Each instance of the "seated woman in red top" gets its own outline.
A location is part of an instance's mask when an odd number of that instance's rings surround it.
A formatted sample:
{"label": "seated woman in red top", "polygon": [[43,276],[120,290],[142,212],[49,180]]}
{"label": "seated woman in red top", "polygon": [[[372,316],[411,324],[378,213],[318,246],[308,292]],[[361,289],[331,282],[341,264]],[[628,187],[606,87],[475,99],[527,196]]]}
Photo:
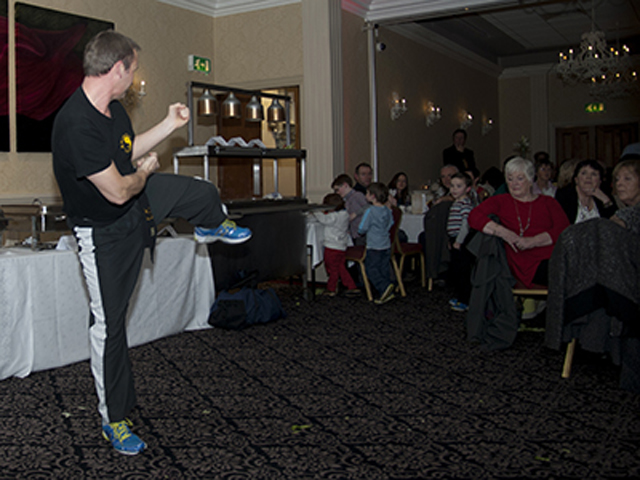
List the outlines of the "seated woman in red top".
{"label": "seated woman in red top", "polygon": [[[528,288],[534,284],[548,285],[548,261],[559,235],[570,224],[562,208],[554,198],[544,195],[537,195],[532,192],[535,170],[532,162],[516,156],[505,165],[505,175],[509,193],[492,196],[473,209],[468,218],[469,226],[486,234],[497,236],[504,240],[508,264],[514,277]],[[500,223],[491,220],[490,214],[496,215]]]}

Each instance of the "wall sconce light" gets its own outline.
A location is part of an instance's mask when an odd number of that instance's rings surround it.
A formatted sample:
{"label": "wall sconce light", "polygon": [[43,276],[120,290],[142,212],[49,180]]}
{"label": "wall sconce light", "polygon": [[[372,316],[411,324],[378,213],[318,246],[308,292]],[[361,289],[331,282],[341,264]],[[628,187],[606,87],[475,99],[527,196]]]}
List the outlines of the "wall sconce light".
{"label": "wall sconce light", "polygon": [[468,129],[472,124],[473,122],[473,115],[470,113],[465,111],[463,114],[461,123],[460,124],[460,128],[464,130]]}
{"label": "wall sconce light", "polygon": [[428,102],[426,119],[426,123],[427,127],[433,126],[436,123],[441,119],[441,108],[432,102]]}
{"label": "wall sconce light", "polygon": [[484,120],[483,119],[482,132],[482,136],[486,136],[492,129],[494,125],[493,119],[489,118]]}
{"label": "wall sconce light", "polygon": [[146,82],[143,80],[141,80],[139,86],[138,93],[137,91],[138,95],[139,98],[143,98],[147,94],[146,89]]}
{"label": "wall sconce light", "polygon": [[392,92],[392,102],[390,111],[392,120],[396,120],[403,114],[407,111],[406,98],[400,98],[397,92]]}

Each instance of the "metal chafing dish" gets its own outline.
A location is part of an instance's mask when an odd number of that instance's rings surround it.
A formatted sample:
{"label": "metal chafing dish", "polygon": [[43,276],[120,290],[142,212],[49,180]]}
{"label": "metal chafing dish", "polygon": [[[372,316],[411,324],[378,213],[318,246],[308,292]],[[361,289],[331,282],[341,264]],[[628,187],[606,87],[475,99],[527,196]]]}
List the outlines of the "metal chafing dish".
{"label": "metal chafing dish", "polygon": [[5,228],[6,232],[30,233],[31,237],[22,243],[26,246],[30,246],[33,250],[37,250],[51,247],[52,246],[41,241],[44,233],[49,232],[60,232],[69,230],[66,221],[66,216],[62,209],[62,205],[46,205],[37,199],[31,204],[10,204],[0,206],[4,214]]}

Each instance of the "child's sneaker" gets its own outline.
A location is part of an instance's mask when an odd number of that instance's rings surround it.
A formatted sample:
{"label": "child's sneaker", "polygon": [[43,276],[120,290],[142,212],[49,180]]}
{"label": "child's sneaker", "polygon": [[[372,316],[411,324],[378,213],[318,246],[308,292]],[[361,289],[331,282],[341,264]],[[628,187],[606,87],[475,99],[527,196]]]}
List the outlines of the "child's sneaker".
{"label": "child's sneaker", "polygon": [[332,291],[326,290],[323,292],[323,296],[334,297],[338,294],[337,293],[336,291]]}
{"label": "child's sneaker", "polygon": [[468,305],[462,302],[458,301],[457,303],[451,306],[451,308],[453,311],[460,312],[464,312],[468,311],[469,308]]}
{"label": "child's sneaker", "polygon": [[451,307],[455,306],[458,302],[457,298],[453,298],[448,301],[448,302]]}
{"label": "child's sneaker", "polygon": [[130,420],[126,419],[125,420],[108,424],[102,427],[104,438],[110,442],[117,452],[127,455],[136,455],[141,452],[146,448],[146,444],[137,436],[131,432],[129,427],[133,425]]}
{"label": "child's sneaker", "polygon": [[194,234],[195,240],[200,243],[212,243],[218,241],[229,244],[240,244],[250,239],[252,235],[251,231],[247,228],[237,226],[232,220],[227,219],[222,222],[222,224],[214,229],[209,229],[201,227],[196,227]]}
{"label": "child's sneaker", "polygon": [[344,293],[346,297],[351,298],[353,298],[361,296],[362,294],[361,290],[357,288],[352,289],[348,290]]}
{"label": "child's sneaker", "polygon": [[374,303],[378,305],[381,305],[386,303],[394,299],[396,294],[392,293],[384,298],[382,297],[379,299],[374,300]]}
{"label": "child's sneaker", "polygon": [[382,304],[386,303],[396,297],[393,293],[395,289],[395,285],[391,283],[386,289],[379,299],[375,300],[374,303],[378,304]]}

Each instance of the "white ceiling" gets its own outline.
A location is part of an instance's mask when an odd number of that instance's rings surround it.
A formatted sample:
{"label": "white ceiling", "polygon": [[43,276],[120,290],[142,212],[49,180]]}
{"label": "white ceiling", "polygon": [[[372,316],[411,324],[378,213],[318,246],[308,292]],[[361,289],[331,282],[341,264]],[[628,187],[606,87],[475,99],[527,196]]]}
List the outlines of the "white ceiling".
{"label": "white ceiling", "polygon": [[[360,16],[365,20],[384,25],[407,25],[424,27],[426,36],[436,34],[465,48],[501,67],[509,67],[557,61],[558,51],[579,45],[582,33],[590,30],[593,22],[596,29],[605,31],[609,44],[626,43],[636,55],[640,50],[640,0],[386,0],[341,0],[343,9]],[[157,0],[214,17],[219,17],[296,3],[302,0]]]}

